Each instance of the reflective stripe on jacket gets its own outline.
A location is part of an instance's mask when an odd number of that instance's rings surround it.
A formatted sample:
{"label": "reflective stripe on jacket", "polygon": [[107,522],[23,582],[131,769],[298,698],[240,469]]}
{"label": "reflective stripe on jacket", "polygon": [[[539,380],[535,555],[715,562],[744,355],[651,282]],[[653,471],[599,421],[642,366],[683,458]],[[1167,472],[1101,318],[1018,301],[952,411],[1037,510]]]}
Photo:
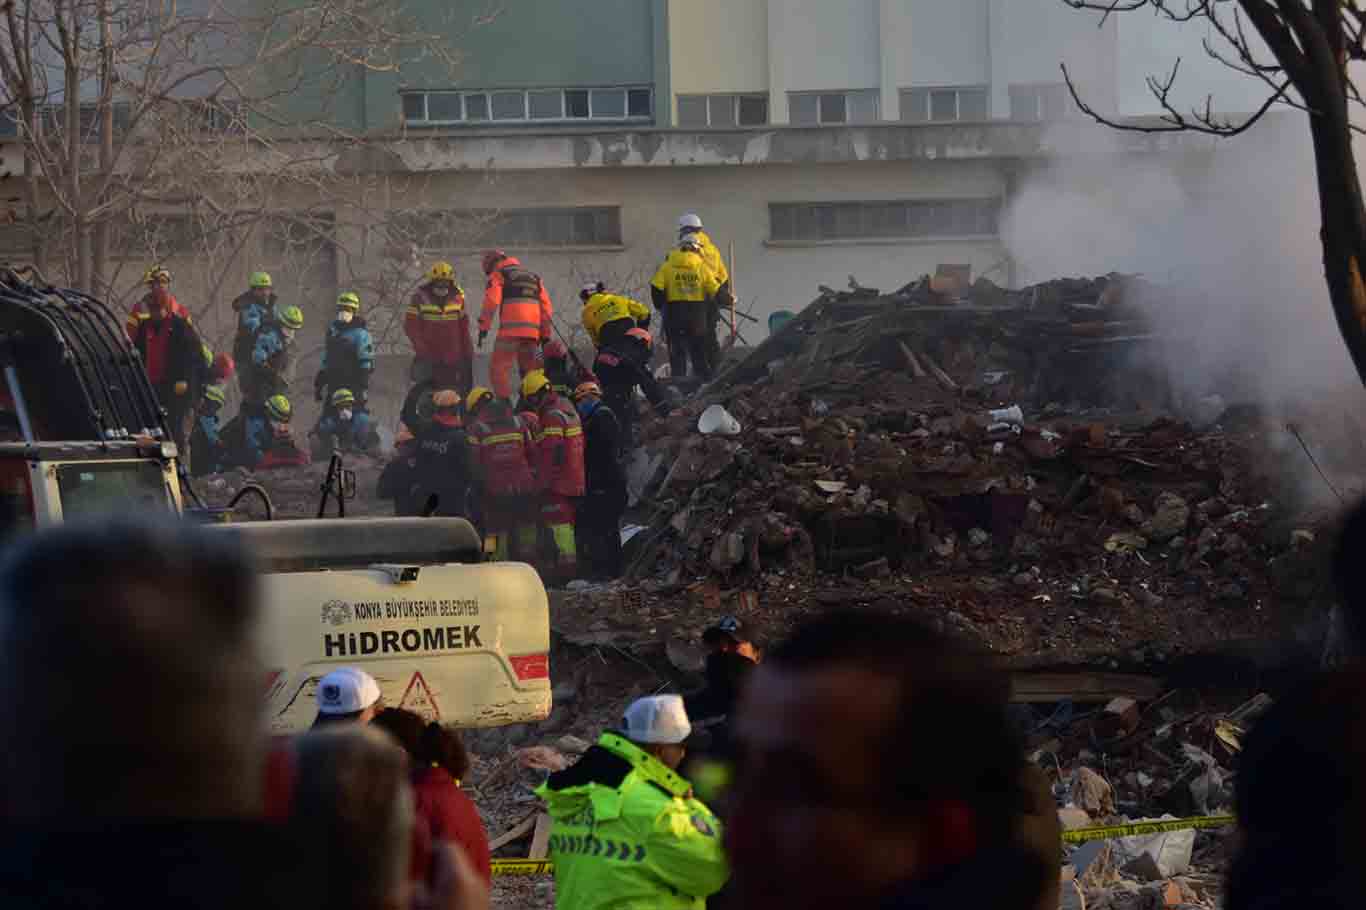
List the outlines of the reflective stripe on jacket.
{"label": "reflective stripe on jacket", "polygon": [[728,870],[721,844],[721,825],[711,811],[692,795],[690,783],[643,750],[616,734],[606,732],[575,766],[552,775],[535,793],[546,801],[552,821],[549,845],[555,871],[557,906],[586,910],[701,910],[726,881]]}
{"label": "reflective stripe on jacket", "polygon": [[567,497],[583,496],[586,491],[585,439],[580,419],[572,405],[552,391],[546,397],[539,410],[540,432],[537,441],[537,473],[542,489]]}
{"label": "reflective stripe on jacket", "polygon": [[473,353],[468,314],[463,290],[457,286],[446,300],[434,299],[428,292],[429,285],[423,285],[414,293],[405,312],[404,328],[418,360],[451,366],[460,365],[472,359]]}
{"label": "reflective stripe on jacket", "polygon": [[526,495],[535,492],[537,486],[533,468],[533,444],[529,432],[520,419],[504,401],[495,401],[485,404],[475,420],[466,427],[467,442],[471,448],[473,468],[486,496]]}
{"label": "reflective stripe on jacket", "polygon": [[503,260],[489,277],[479,319],[479,331],[490,332],[495,314],[499,322],[497,338],[502,339],[538,340],[550,337],[553,308],[549,297],[540,278],[522,267],[518,260],[510,257]]}

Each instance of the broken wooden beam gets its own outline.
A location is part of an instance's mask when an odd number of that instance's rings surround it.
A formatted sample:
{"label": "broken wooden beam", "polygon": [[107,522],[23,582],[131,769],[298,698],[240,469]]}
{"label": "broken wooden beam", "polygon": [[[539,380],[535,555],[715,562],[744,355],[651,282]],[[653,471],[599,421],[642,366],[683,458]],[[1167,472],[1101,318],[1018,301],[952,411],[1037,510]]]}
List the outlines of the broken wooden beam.
{"label": "broken wooden beam", "polygon": [[532,833],[536,827],[539,819],[544,813],[534,812],[529,814],[522,820],[501,835],[489,842],[489,850],[493,851],[521,839]]}
{"label": "broken wooden beam", "polygon": [[1054,703],[1064,701],[1096,703],[1107,703],[1117,698],[1130,698],[1141,702],[1150,701],[1163,693],[1165,687],[1162,679],[1150,676],[1103,671],[1082,671],[1078,672],[1013,670],[1011,674],[1012,682],[1012,701],[1023,703]]}
{"label": "broken wooden beam", "polygon": [[897,345],[905,358],[916,379],[926,378],[927,374],[916,355],[904,342],[897,340]]}
{"label": "broken wooden beam", "polygon": [[945,389],[955,392],[959,391],[959,385],[943,370],[939,366],[927,352],[921,355],[926,366],[929,370]]}

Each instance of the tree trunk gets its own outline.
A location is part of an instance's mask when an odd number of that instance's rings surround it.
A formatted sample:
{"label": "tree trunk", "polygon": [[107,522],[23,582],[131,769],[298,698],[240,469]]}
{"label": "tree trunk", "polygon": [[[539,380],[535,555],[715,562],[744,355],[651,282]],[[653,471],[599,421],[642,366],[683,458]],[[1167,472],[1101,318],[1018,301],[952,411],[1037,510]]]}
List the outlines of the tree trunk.
{"label": "tree trunk", "polygon": [[[100,0],[97,12],[100,30],[99,96],[100,100],[98,132],[99,143],[98,158],[98,187],[107,186],[113,168],[114,150],[114,98],[113,41],[110,22],[109,0]],[[108,284],[110,276],[108,261],[110,238],[110,220],[105,214],[96,221],[91,235],[92,281],[90,292],[98,297],[107,298],[111,289]],[[106,201],[107,193],[101,192],[100,197],[93,201],[97,205]]]}

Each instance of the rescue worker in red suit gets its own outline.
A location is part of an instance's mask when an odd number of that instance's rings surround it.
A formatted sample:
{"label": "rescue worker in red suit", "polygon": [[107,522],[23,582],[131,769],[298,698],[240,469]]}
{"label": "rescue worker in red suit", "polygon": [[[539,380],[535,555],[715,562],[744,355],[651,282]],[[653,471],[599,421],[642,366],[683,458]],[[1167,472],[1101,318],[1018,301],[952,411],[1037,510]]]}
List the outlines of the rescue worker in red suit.
{"label": "rescue worker in red suit", "polygon": [[150,316],[149,305],[158,289],[163,289],[170,299],[170,313],[189,321],[190,316],[187,310],[175,300],[174,296],[170,296],[171,273],[162,266],[153,266],[144,273],[143,279],[148,292],[134,305],[125,323],[125,328],[130,341],[134,341],[138,325],[148,320]]}
{"label": "rescue worker in red suit", "polygon": [[132,335],[132,341],[141,356],[148,377],[166,414],[171,435],[179,450],[183,463],[190,465],[189,437],[192,431],[195,410],[200,398],[205,371],[202,342],[186,316],[176,315],[178,307],[166,284],[158,283],[144,301],[145,308]]}
{"label": "rescue worker in red suit", "polygon": [[537,370],[524,377],[521,390],[524,402],[536,410],[541,424],[539,436],[535,441],[537,477],[541,488],[541,524],[554,544],[554,566],[548,565],[543,573],[549,580],[562,583],[573,579],[577,572],[577,554],[574,532],[575,502],[586,494],[585,440],[579,416],[572,403],[555,393],[543,371]]}
{"label": "rescue worker in red suit", "polygon": [[543,347],[543,369],[553,388],[561,397],[570,398],[574,389],[580,382],[585,380],[577,375],[580,371],[570,366],[570,353],[563,343],[552,340]]}
{"label": "rescue worker in red suit", "polygon": [[490,378],[494,393],[500,398],[511,399],[515,392],[517,381],[512,374],[515,367],[522,379],[540,367],[540,348],[551,339],[553,308],[541,278],[523,267],[519,261],[500,250],[484,253],[482,267],[488,279],[480,315],[478,343],[481,348],[497,317],[499,322],[490,367]]}
{"label": "rescue worker in red suit", "polygon": [[635,391],[638,386],[658,413],[666,414],[670,407],[669,399],[649,368],[653,340],[649,332],[641,328],[632,328],[620,339],[603,346],[594,362],[593,372],[603,391],[603,400],[612,410],[620,422],[623,449],[632,445],[632,436],[637,417]]}
{"label": "rescue worker in red suit", "polygon": [[456,283],[454,270],[448,262],[436,262],[428,273],[427,281],[414,292],[405,314],[404,329],[416,353],[410,379],[419,384],[430,382],[437,389],[454,389],[464,398],[473,386],[473,348],[464,292]]}
{"label": "rescue worker in red suit", "polygon": [[497,398],[489,388],[475,387],[466,400],[466,435],[471,454],[470,466],[483,517],[485,554],[501,562],[513,558],[530,561],[535,557],[537,531],[535,507],[537,487],[532,436],[507,399]]}

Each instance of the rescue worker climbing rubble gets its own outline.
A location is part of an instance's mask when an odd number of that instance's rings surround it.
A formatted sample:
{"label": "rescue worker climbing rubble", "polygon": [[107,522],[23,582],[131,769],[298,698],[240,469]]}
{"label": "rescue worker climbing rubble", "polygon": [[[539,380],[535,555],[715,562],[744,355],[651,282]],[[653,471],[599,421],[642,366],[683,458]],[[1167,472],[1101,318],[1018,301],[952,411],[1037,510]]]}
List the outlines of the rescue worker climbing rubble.
{"label": "rescue worker climbing rubble", "polygon": [[258,271],[251,275],[248,290],[233,300],[231,305],[237,317],[233,348],[233,356],[236,361],[243,363],[249,362],[258,332],[276,310],[278,301],[273,289],[273,282],[270,273]]}
{"label": "rescue worker climbing rubble", "polygon": [[638,301],[622,296],[608,293],[603,282],[584,285],[580,295],[584,303],[581,320],[595,346],[600,348],[618,341],[631,328],[650,328],[651,311]]}
{"label": "rescue worker climbing rubble", "polygon": [[554,543],[554,564],[548,564],[543,574],[548,580],[562,583],[574,579],[577,569],[577,554],[574,531],[575,501],[586,493],[584,436],[580,419],[572,404],[555,393],[543,371],[537,370],[528,374],[523,381],[521,390],[524,401],[537,412],[540,423],[539,433],[535,440],[537,477],[541,490],[540,521]]}
{"label": "rescue worker climbing rubble", "polygon": [[680,217],[678,225],[679,242],[691,238],[699,244],[701,255],[708,266],[716,275],[721,287],[719,293],[710,301],[708,309],[708,330],[705,337],[708,345],[708,360],[714,370],[720,363],[720,345],[717,329],[721,321],[720,306],[728,306],[733,295],[729,270],[718,248],[704,229],[701,218],[696,213],[688,213]]}
{"label": "rescue worker climbing rubble", "polygon": [[456,282],[454,268],[447,262],[436,262],[429,271],[424,282],[413,294],[405,314],[404,330],[413,347],[415,355],[410,378],[416,383],[431,382],[437,388],[451,388],[466,396],[473,385],[473,348],[464,291]]}
{"label": "rescue worker climbing rubble", "polygon": [[168,269],[158,265],[150,268],[143,274],[143,283],[147,290],[143,297],[135,303],[126,320],[125,328],[130,341],[134,340],[139,325],[150,318],[150,306],[154,299],[169,300],[168,310],[171,315],[190,321],[190,314],[176,299],[170,291],[172,277]]}
{"label": "rescue worker climbing rubble", "polygon": [[540,366],[540,349],[551,337],[553,308],[541,278],[523,267],[520,261],[500,250],[485,252],[482,261],[483,272],[489,277],[479,319],[479,344],[481,348],[497,317],[498,327],[490,367],[491,384],[497,397],[511,399],[517,385],[512,374],[515,368],[523,379]]}
{"label": "rescue worker climbing rubble", "polygon": [[651,283],[652,298],[657,309],[664,313],[664,322],[669,348],[671,374],[675,379],[690,375],[708,379],[712,374],[711,350],[705,336],[711,327],[709,312],[722,288],[719,278],[704,260],[700,243],[691,236],[684,239],[656,273]]}
{"label": "rescue worker climbing rubble", "polygon": [[576,376],[571,372],[569,351],[564,344],[558,341],[551,341],[543,348],[543,369],[553,388],[561,397],[569,398],[578,381]]}
{"label": "rescue worker climbing rubble", "polygon": [[652,351],[653,339],[649,332],[638,327],[627,331],[622,339],[600,349],[593,365],[593,373],[602,387],[604,400],[621,422],[622,444],[625,449],[630,447],[637,417],[634,391],[639,387],[658,413],[667,413],[671,401],[648,367]]}
{"label": "rescue worker climbing rubble", "polygon": [[627,505],[627,482],[621,459],[622,449],[621,424],[615,412],[603,402],[601,388],[597,382],[587,381],[575,388],[574,401],[584,430],[586,491],[576,510],[575,535],[587,579],[604,581],[618,578],[622,572],[622,548],[620,534],[620,521]]}
{"label": "rescue worker climbing rubble", "polygon": [[533,561],[537,545],[537,484],[534,469],[534,452],[532,436],[507,399],[497,398],[489,388],[477,387],[469,393],[466,404],[466,434],[472,457],[471,471],[482,517],[486,554],[499,562],[514,558]]}
{"label": "rescue worker climbing rubble", "polygon": [[360,298],[356,293],[348,291],[338,296],[336,317],[329,325],[319,372],[315,378],[315,399],[323,402],[329,394],[344,389],[351,393],[357,409],[365,412],[368,402],[369,381],[375,367],[374,345],[366,321],[358,316]]}
{"label": "rescue worker climbing rubble", "polygon": [[659,910],[703,910],[708,898],[720,890],[730,874],[722,847],[721,824],[709,808],[694,796],[691,784],[675,771],[687,753],[683,744],[692,730],[679,695],[658,695],[638,699],[626,709],[620,732],[605,732],[575,765],[551,775],[535,793],[546,801],[552,821],[549,844],[555,875],[556,906],[576,910],[600,908],[655,908]]}

